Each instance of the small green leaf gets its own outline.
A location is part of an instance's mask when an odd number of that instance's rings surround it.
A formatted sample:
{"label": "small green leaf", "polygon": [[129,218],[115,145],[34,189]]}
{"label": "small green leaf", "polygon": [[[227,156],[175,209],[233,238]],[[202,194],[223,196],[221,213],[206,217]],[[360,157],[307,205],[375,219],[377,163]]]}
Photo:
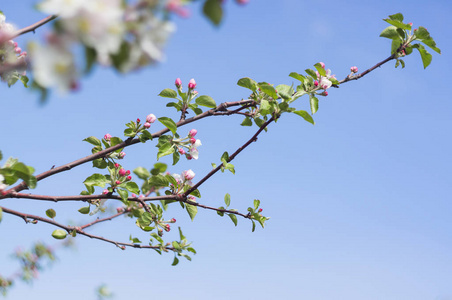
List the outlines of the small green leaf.
{"label": "small green leaf", "polygon": [[216,104],[214,100],[209,96],[205,95],[203,95],[196,98],[195,102],[199,105],[204,106],[210,108],[216,108]]}
{"label": "small green leaf", "polygon": [[172,266],[176,266],[179,262],[179,259],[175,256],[173,261]]}
{"label": "small green leaf", "polygon": [[314,66],[319,74],[322,76],[326,76],[326,72],[325,70],[320,63],[316,63]]}
{"label": "small green leaf", "polygon": [[104,159],[100,158],[98,159],[93,160],[93,167],[95,167],[101,169],[105,169],[107,167],[107,163]]}
{"label": "small green leaf", "polygon": [[48,209],[47,211],[46,209],[46,214],[48,217],[53,219],[56,215],[56,213],[54,209]]}
{"label": "small green leaf", "polygon": [[316,72],[311,69],[306,69],[305,72],[313,78],[316,79],[317,77],[317,76]]}
{"label": "small green leaf", "polygon": [[304,81],[306,78],[302,75],[298,73],[294,72],[291,72],[289,75],[289,76],[302,82],[304,82]]}
{"label": "small green leaf", "polygon": [[315,96],[311,95],[310,96],[310,106],[312,114],[315,114],[318,110],[319,102],[317,98]]}
{"label": "small green leaf", "polygon": [[263,116],[268,114],[270,113],[270,109],[271,109],[270,105],[268,101],[263,99],[262,101],[261,99],[260,108],[259,112],[263,115]]}
{"label": "small green leaf", "polygon": [[254,204],[254,208],[257,209],[258,209],[258,208],[260,204],[260,200],[255,199],[253,203]]}
{"label": "small green leaf", "polygon": [[229,215],[228,213],[228,215],[236,227],[237,225],[237,218],[235,214],[230,213]]}
{"label": "small green leaf", "polygon": [[65,239],[67,235],[67,232],[63,230],[59,229],[52,231],[52,237],[56,239]]}
{"label": "small green leaf", "polygon": [[128,191],[124,189],[116,189],[116,190],[120,196],[123,201],[127,201],[128,197]]}
{"label": "small green leaf", "polygon": [[250,118],[248,117],[246,117],[241,124],[241,126],[252,126],[252,122]]}
{"label": "small green leaf", "polygon": [[3,216],[3,211],[1,207],[0,208],[0,223],[1,223]]}
{"label": "small green leaf", "polygon": [[83,183],[88,186],[94,186],[105,187],[105,185],[109,182],[104,175],[100,174],[94,174],[90,176],[83,182]]}
{"label": "small green leaf", "polygon": [[223,10],[221,4],[221,2],[217,0],[207,0],[204,4],[203,8],[203,12],[206,17],[215,25],[219,25],[222,19],[223,14]]}
{"label": "small green leaf", "polygon": [[88,207],[83,207],[78,210],[81,214],[88,214],[90,211],[90,206],[86,206]]}
{"label": "small green leaf", "polygon": [[[418,44],[414,45],[414,46],[417,50],[418,48],[419,53],[420,53],[424,68],[424,69],[428,67],[432,60],[432,55],[428,52],[427,51],[422,45]],[[415,47],[416,46],[418,47]]]}
{"label": "small green leaf", "polygon": [[184,236],[180,227],[178,227],[180,238],[181,241],[186,239],[186,237]]}
{"label": "small green leaf", "polygon": [[176,133],[177,127],[176,123],[171,119],[167,117],[162,117],[157,119],[174,134]]}
{"label": "small green leaf", "polygon": [[231,199],[230,200],[230,195],[231,194],[227,193],[224,198],[225,203],[227,207],[229,207]]}
{"label": "small green leaf", "polygon": [[140,191],[138,186],[135,182],[129,181],[130,182],[126,182],[124,185],[125,188],[132,193],[139,194],[140,194]]}
{"label": "small green leaf", "polygon": [[186,205],[186,209],[192,221],[193,221],[196,215],[198,210],[197,207],[198,206],[187,204]]}
{"label": "small green leaf", "polygon": [[392,26],[390,26],[386,28],[381,32],[380,37],[382,37],[392,39],[400,39],[402,38],[397,31],[397,27],[390,25]]}
{"label": "small green leaf", "polygon": [[150,177],[148,181],[147,181],[149,185],[156,187],[165,187],[169,185],[169,181],[168,180],[164,175],[155,175],[151,177]]}
{"label": "small green leaf", "polygon": [[96,146],[102,146],[101,141],[97,138],[93,136],[91,136],[89,137],[84,139],[83,141],[85,141]]}
{"label": "small green leaf", "polygon": [[169,98],[177,98],[177,92],[171,89],[167,88],[160,92],[160,94],[158,96]]}
{"label": "small green leaf", "polygon": [[276,91],[274,87],[269,84],[265,82],[260,82],[262,83],[258,83],[258,85],[262,92],[263,92],[269,96],[274,99],[278,99],[279,98]]}
{"label": "small green leaf", "polygon": [[315,125],[315,123],[311,115],[307,112],[303,110],[297,110],[299,111],[294,111],[292,112],[300,116],[306,120],[308,122],[314,125]]}
{"label": "small green leaf", "polygon": [[395,13],[397,14],[389,15],[389,19],[398,21],[403,22],[403,20],[404,18],[402,13]]}
{"label": "small green leaf", "polygon": [[257,84],[253,79],[246,77],[245,78],[241,78],[236,84],[242,87],[247,88],[254,92],[256,92],[257,88]]}
{"label": "small green leaf", "polygon": [[137,167],[137,168],[133,170],[133,173],[139,177],[141,179],[146,180],[151,176],[148,170],[143,167]]}

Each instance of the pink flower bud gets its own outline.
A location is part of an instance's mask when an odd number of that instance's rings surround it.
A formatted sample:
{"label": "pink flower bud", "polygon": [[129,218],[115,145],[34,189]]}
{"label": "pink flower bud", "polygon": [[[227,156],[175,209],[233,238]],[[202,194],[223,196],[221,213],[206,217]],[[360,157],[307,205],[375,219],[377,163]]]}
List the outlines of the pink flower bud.
{"label": "pink flower bud", "polygon": [[258,211],[259,213],[263,211],[263,209],[261,207]]}
{"label": "pink flower bud", "polygon": [[183,176],[187,181],[188,179],[188,181],[193,179],[195,177],[195,173],[190,169],[191,170],[187,170],[183,172]]}
{"label": "pink flower bud", "polygon": [[177,88],[181,87],[182,83],[181,79],[179,78],[177,78],[175,82],[176,87],[179,87]]}
{"label": "pink flower bud", "polygon": [[192,158],[192,156],[190,154],[186,153],[186,156],[187,160],[191,160]]}
{"label": "pink flower bud", "polygon": [[126,153],[125,155],[125,152],[120,152],[119,155],[120,160],[121,159],[125,157]]}
{"label": "pink flower bud", "polygon": [[151,127],[151,123],[146,122],[143,126],[145,127],[143,128],[149,129]]}
{"label": "pink flower bud", "polygon": [[193,130],[190,130],[188,134],[190,138],[191,137],[192,138],[196,136],[197,132],[197,130],[195,129],[191,129]]}
{"label": "pink flower bud", "polygon": [[166,224],[164,228],[165,230],[165,231],[169,232],[170,230],[170,225],[168,224]]}
{"label": "pink flower bud", "polygon": [[127,180],[129,181],[133,178],[130,176],[131,175],[127,176]]}
{"label": "pink flower bud", "polygon": [[119,185],[121,183],[118,179],[115,183],[117,184],[115,185]]}
{"label": "pink flower bud", "polygon": [[102,193],[103,194],[105,195],[109,193],[108,189],[104,189]]}
{"label": "pink flower bud", "polygon": [[325,91],[321,94],[324,96],[328,96],[328,92],[326,91]]}
{"label": "pink flower bud", "polygon": [[175,217],[174,219],[173,217],[171,220],[172,223],[175,223],[176,221]]}
{"label": "pink flower bud", "polygon": [[316,88],[319,84],[317,80],[314,81],[314,86],[316,86]]}
{"label": "pink flower bud", "polygon": [[178,148],[178,152],[182,155],[184,155],[186,153],[184,149],[182,148]]}
{"label": "pink flower bud", "polygon": [[196,139],[192,137],[193,138],[189,138],[191,139],[189,140],[191,144],[194,144],[196,141]]}
{"label": "pink flower bud", "polygon": [[130,175],[131,172],[129,171],[131,170],[127,170],[126,173],[126,175]]}
{"label": "pink flower bud", "polygon": [[193,202],[196,202],[196,198],[192,195],[188,195],[190,196],[187,196],[187,199]]}
{"label": "pink flower bud", "polygon": [[319,62],[319,63],[324,70],[325,68],[325,64],[323,62]]}
{"label": "pink flower bud", "polygon": [[120,176],[125,176],[126,174],[126,170],[124,169],[120,169],[118,173]]}
{"label": "pink flower bud", "polygon": [[353,66],[350,68],[351,72],[356,73],[358,72],[358,68],[355,66]]}
{"label": "pink flower bud", "polygon": [[411,22],[409,23],[407,24],[411,26],[414,24]]}
{"label": "pink flower bud", "polygon": [[133,193],[132,192],[131,197],[136,198],[137,196],[137,195]]}
{"label": "pink flower bud", "polygon": [[24,51],[19,55],[22,57],[26,57],[27,56],[27,52],[25,51]]}
{"label": "pink flower bud", "polygon": [[122,213],[124,211],[123,207],[117,207],[116,209],[117,213]]}
{"label": "pink flower bud", "polygon": [[14,49],[15,48],[19,47],[18,46],[18,43],[17,42],[13,42]]}
{"label": "pink flower bud", "polygon": [[193,89],[196,88],[196,83],[194,79],[192,78],[189,82],[188,87],[189,89]]}
{"label": "pink flower bud", "polygon": [[146,118],[146,122],[150,123],[154,123],[156,120],[157,119],[155,115],[153,114],[149,114]]}
{"label": "pink flower bud", "polygon": [[138,117],[136,121],[138,123],[140,123],[141,121]]}
{"label": "pink flower bud", "polygon": [[402,56],[405,56],[406,54],[405,50],[402,50],[401,52]]}
{"label": "pink flower bud", "polygon": [[417,28],[412,31],[416,32],[418,29]]}
{"label": "pink flower bud", "polygon": [[14,51],[16,54],[20,54],[22,51],[23,50],[19,47],[16,47],[14,50]]}
{"label": "pink flower bud", "polygon": [[116,163],[114,164],[115,168],[119,168],[120,164],[119,166],[119,163]]}
{"label": "pink flower bud", "polygon": [[111,135],[107,133],[107,134],[104,135],[104,139],[107,141],[111,141],[110,140],[112,136]]}

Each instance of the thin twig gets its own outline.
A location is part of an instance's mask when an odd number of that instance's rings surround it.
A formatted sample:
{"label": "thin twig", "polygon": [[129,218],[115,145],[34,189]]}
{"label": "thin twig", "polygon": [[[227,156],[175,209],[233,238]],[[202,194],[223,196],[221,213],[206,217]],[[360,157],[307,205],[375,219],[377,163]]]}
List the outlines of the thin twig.
{"label": "thin twig", "polygon": [[55,19],[59,16],[56,15],[51,15],[31,25],[21,29],[13,33],[11,39],[29,32],[33,32],[38,28]]}

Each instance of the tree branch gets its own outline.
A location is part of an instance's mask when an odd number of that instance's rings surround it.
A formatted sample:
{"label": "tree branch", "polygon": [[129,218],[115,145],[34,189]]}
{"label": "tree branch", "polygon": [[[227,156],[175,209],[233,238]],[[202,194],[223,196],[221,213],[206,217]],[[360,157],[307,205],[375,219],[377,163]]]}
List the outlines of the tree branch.
{"label": "tree branch", "polygon": [[59,16],[56,15],[51,15],[31,25],[21,29],[13,33],[13,34],[11,37],[11,39],[29,32],[33,32],[38,28],[55,19]]}

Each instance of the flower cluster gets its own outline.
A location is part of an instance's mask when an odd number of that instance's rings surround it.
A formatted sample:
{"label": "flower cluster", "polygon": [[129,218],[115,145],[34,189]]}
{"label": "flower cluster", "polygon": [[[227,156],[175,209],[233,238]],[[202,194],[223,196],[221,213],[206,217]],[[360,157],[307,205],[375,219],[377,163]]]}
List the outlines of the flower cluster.
{"label": "flower cluster", "polygon": [[2,81],[6,81],[8,84],[10,86],[23,76],[26,77],[26,62],[27,52],[22,50],[18,45],[12,38],[13,34],[15,30],[13,24],[7,23],[5,17],[0,11],[0,76]]}
{"label": "flower cluster", "polygon": [[[130,170],[126,170],[121,167],[118,163],[115,163],[115,168],[117,171],[116,175],[115,185],[118,185],[124,182],[130,181],[132,178]],[[104,191],[105,193],[105,190]]]}
{"label": "flower cluster", "polygon": [[[188,160],[194,159],[198,159],[199,155],[198,147],[202,145],[201,140],[193,138],[197,135],[197,130],[195,129],[191,129],[193,130],[190,130],[186,138],[172,141],[177,145],[178,152],[182,155],[185,155]],[[187,147],[187,150],[183,149]]]}
{"label": "flower cluster", "polygon": [[176,180],[178,186],[171,185],[172,193],[175,194],[183,193],[184,191],[184,187],[191,187],[193,184],[191,180],[195,177],[195,174],[191,169],[189,170],[184,171],[180,174],[174,174],[170,175]]}
{"label": "flower cluster", "polygon": [[[336,79],[335,76],[336,75],[331,75],[331,70],[329,69],[327,69],[325,73],[327,74],[325,76],[321,76],[318,71],[317,73],[316,71],[317,76],[317,80],[314,83],[315,86],[319,86],[326,91],[326,89],[330,88],[332,85],[332,83],[330,79]],[[320,66],[321,65],[324,70],[325,68],[325,64],[322,62],[320,62]]]}
{"label": "flower cluster", "polygon": [[[75,89],[81,73],[76,65],[73,53],[74,44],[81,43],[101,65],[114,65],[120,72],[127,72],[164,59],[162,49],[170,35],[174,30],[174,25],[167,20],[158,19],[154,14],[159,1],[141,1],[139,5],[131,4],[126,6],[122,0],[79,0],[75,1],[59,0],[44,0],[36,7],[44,13],[58,15],[57,24],[53,32],[48,35],[45,45],[33,44],[30,50],[30,54],[35,62],[33,69],[38,84],[45,88],[56,87],[62,92]],[[122,49],[127,49],[128,56],[120,55]]]}

